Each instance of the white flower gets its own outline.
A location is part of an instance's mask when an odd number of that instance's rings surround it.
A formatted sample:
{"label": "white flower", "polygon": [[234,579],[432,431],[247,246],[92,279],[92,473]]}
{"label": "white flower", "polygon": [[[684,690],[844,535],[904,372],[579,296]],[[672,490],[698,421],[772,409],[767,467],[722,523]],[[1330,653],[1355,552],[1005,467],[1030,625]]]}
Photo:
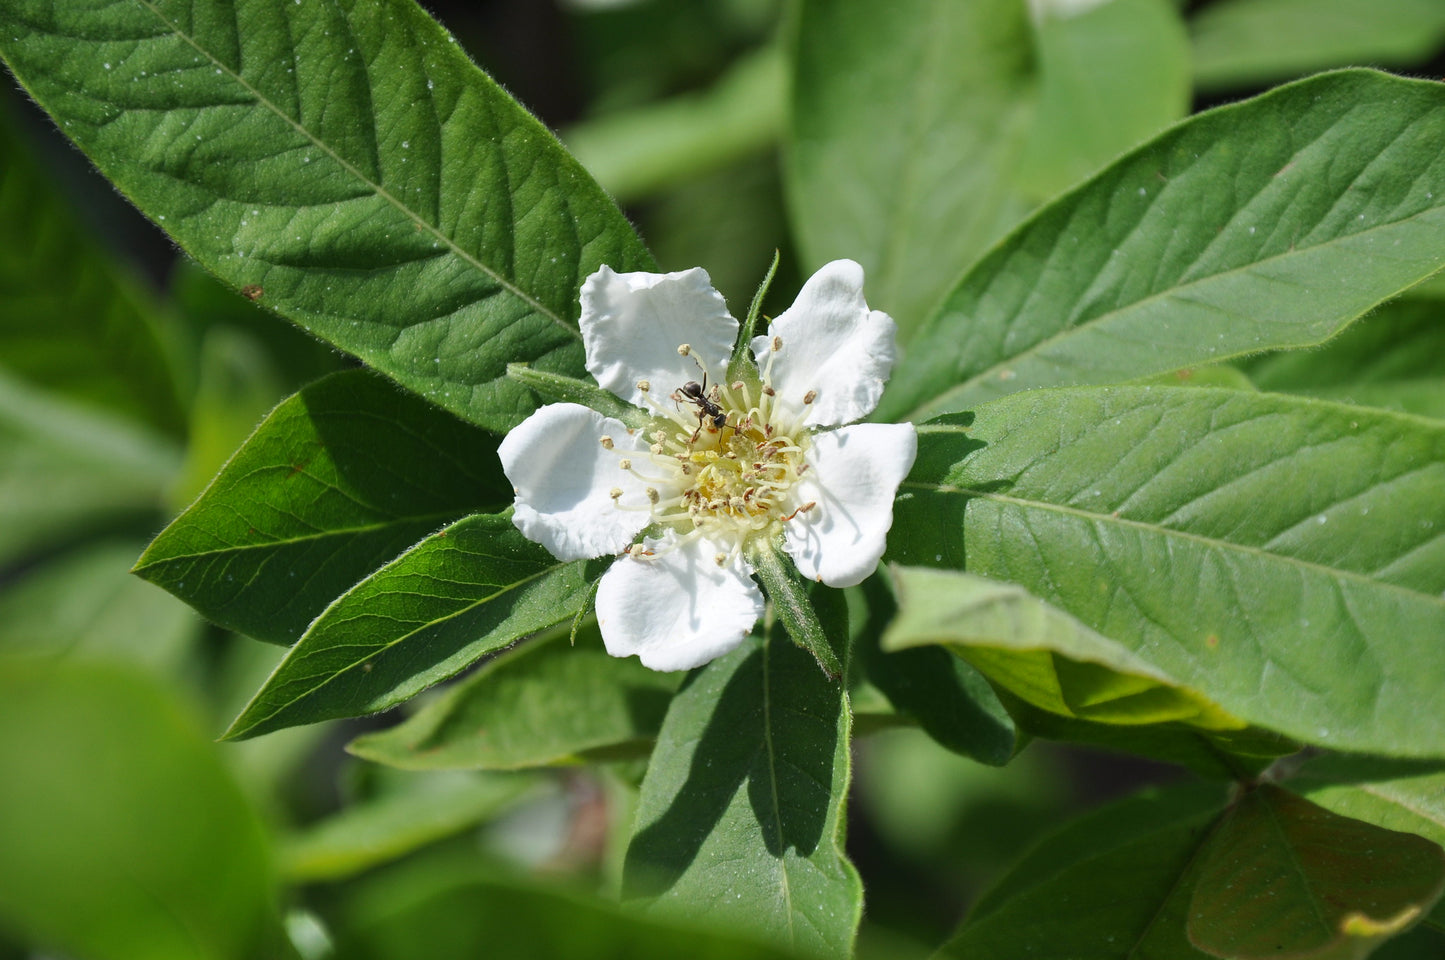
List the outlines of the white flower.
{"label": "white flower", "polygon": [[845,259],[826,265],[807,281],[793,305],[750,345],[758,368],[729,383],[727,367],[739,326],[701,268],[670,274],[616,273],[604,265],[582,285],[580,325],[588,368],[601,386],[647,413],[647,426],[635,429],[576,403],[544,405],[505,437],[498,453],[516,494],[514,521],[521,532],[565,561],[622,553],[598,583],[596,610],[607,651],[616,656],[638,655],[644,665],[662,671],[698,666],[739,646],[765,609],[748,555],[779,540],[803,575],[835,587],[858,584],[874,570],[884,549],[895,493],[917,454],[912,424],[848,424],[875,408],[895,358],[895,323],[885,313],[869,310],[862,295],[863,268]]}

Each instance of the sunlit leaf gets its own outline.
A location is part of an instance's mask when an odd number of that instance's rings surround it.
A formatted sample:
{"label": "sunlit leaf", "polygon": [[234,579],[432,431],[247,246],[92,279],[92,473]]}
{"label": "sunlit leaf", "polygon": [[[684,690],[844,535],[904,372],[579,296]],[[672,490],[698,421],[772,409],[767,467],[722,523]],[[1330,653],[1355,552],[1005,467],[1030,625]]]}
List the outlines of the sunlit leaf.
{"label": "sunlit leaf", "polygon": [[849,953],[861,910],[862,889],[856,872],[842,852],[843,809],[849,785],[849,711],[842,685],[825,677],[812,656],[778,634],[761,647],[751,643],[693,673],[671,704],[642,787],[639,809],[624,868],[623,897],[658,915],[679,916],[715,927],[754,932],[807,955],[839,957]]}
{"label": "sunlit leaf", "polygon": [[1156,388],[1086,388],[1030,392],[982,406],[975,415],[919,427],[919,461],[900,489],[889,553],[897,563],[958,568],[1023,588],[1238,719],[1307,742],[1398,756],[1439,756],[1445,753],[1445,714],[1420,708],[1435,699],[1445,667],[1445,497],[1445,427],[1424,419],[1310,400],[1233,391]]}
{"label": "sunlit leaf", "polygon": [[475,515],[440,530],[339,597],[312,624],[226,733],[227,738],[248,737],[289,726],[380,711],[465,668],[483,655],[573,615],[591,589],[585,562],[559,562],[543,548],[525,539],[505,516]]}
{"label": "sunlit leaf", "polygon": [[1445,86],[1364,71],[1345,71],[1308,80],[1191,119],[1129,155],[1042,211],[968,272],[922,329],[895,372],[879,413],[886,418],[920,419],[968,408],[993,397],[1035,387],[1117,382],[1265,350],[1320,343],[1373,306],[1437,271],[1445,257]]}
{"label": "sunlit leaf", "polygon": [[291,644],[332,600],[431,532],[474,511],[499,508],[512,499],[495,454],[497,440],[362,370],[350,371],[318,381],[282,403],[265,420],[197,501],[158,536],[137,563],[136,572],[171,591],[213,620],[257,638]]}
{"label": "sunlit leaf", "polygon": [[576,323],[580,282],[603,262],[624,271],[652,263],[626,219],[546,129],[469,61],[450,35],[410,0],[297,4],[283,0],[142,0],[121,4],[95,0],[57,5],[41,0],[19,0],[0,6],[0,52],[23,85],[107,176],[191,255],[233,286],[462,417],[492,428],[509,428],[529,412],[532,397],[504,377],[505,362],[527,360],[549,369],[580,374],[583,354]]}

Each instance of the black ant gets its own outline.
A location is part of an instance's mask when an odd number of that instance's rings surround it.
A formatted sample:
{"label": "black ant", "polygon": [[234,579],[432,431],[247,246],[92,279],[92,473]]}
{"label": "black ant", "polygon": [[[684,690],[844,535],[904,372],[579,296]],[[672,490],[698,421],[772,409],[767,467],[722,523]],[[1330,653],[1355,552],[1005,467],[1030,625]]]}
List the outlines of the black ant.
{"label": "black ant", "polygon": [[[719,430],[725,426],[727,417],[715,401],[707,393],[707,376],[705,372],[703,382],[691,381],[684,384],[673,396],[675,400],[692,403],[698,406],[699,434],[706,420],[710,420],[714,428]],[[694,433],[694,441],[698,434]]]}

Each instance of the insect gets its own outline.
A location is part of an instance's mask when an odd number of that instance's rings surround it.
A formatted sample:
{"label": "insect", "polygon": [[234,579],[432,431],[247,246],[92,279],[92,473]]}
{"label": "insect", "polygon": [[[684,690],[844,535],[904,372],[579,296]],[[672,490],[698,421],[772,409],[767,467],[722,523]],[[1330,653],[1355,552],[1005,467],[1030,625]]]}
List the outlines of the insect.
{"label": "insect", "polygon": [[698,407],[699,434],[706,420],[710,420],[714,428],[721,429],[726,423],[726,415],[708,393],[707,386],[707,376],[705,372],[703,382],[691,381],[686,383],[674,393],[673,398],[678,401],[693,403]]}

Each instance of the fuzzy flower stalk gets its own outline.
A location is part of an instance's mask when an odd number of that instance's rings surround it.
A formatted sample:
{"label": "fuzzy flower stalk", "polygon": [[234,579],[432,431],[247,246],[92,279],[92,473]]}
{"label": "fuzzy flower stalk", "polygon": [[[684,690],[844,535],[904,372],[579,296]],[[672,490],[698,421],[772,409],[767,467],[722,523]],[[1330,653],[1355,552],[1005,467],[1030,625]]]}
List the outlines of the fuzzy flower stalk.
{"label": "fuzzy flower stalk", "polygon": [[520,531],[564,561],[618,555],[597,586],[596,611],[606,649],[614,656],[638,655],[649,668],[670,672],[699,666],[740,646],[764,611],[764,597],[752,575],[784,552],[802,576],[837,588],[857,584],[871,574],[883,553],[896,491],[916,457],[916,435],[912,424],[856,424],[877,405],[895,359],[895,323],[863,301],[863,268],[849,260],[829,262],[806,282],[793,305],[743,349],[733,349],[741,328],[701,267],[671,274],[617,273],[604,265],[582,286],[580,325],[588,370],[600,386],[632,407],[614,416],[575,402],[544,405],[506,436],[498,453],[516,495],[514,521]]}

